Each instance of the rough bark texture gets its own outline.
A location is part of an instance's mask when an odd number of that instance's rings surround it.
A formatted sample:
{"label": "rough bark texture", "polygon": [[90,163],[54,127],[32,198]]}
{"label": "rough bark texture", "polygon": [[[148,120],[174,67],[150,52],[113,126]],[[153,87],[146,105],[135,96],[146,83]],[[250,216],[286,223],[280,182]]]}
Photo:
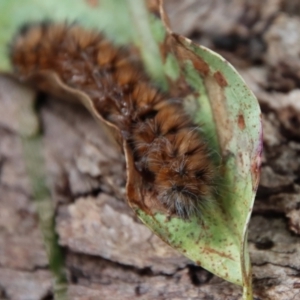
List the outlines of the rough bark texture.
{"label": "rough bark texture", "polygon": [[[50,186],[56,211],[56,229],[65,255],[69,286],[69,299],[199,299],[234,300],[241,298],[241,289],[216,277],[197,266],[161,241],[140,223],[124,201],[124,190],[126,178],[124,160],[121,153],[83,108],[50,97],[42,96],[40,115],[43,128],[44,147]],[[264,140],[265,149],[263,158],[262,177],[249,230],[249,245],[253,267],[253,280],[256,299],[266,299],[279,300],[300,299],[300,145],[300,5],[294,0],[249,1],[245,0],[187,0],[183,1],[167,0],[166,4],[174,30],[210,47],[225,56],[239,71],[258,97],[263,112]],[[35,210],[24,165],[22,148],[18,133],[18,119],[20,103],[32,92],[2,76],[0,82],[0,299],[29,300],[52,299],[52,281]]]}

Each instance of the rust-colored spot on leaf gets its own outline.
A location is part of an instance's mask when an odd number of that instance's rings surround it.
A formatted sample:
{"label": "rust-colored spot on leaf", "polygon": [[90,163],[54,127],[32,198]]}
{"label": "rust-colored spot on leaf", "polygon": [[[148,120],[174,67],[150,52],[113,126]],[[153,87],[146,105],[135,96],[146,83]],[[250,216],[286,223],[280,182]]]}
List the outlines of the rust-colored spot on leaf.
{"label": "rust-colored spot on leaf", "polygon": [[98,0],[85,0],[85,1],[89,6],[93,7],[97,7],[99,4]]}
{"label": "rust-colored spot on leaf", "polygon": [[244,115],[243,114],[239,114],[238,119],[238,125],[241,130],[244,130],[246,126],[245,123]]}
{"label": "rust-colored spot on leaf", "polygon": [[206,247],[204,252],[206,252],[219,255],[220,256],[231,260],[234,261],[234,258],[230,255],[229,255],[222,251],[218,251],[212,248]]}
{"label": "rust-colored spot on leaf", "polygon": [[257,150],[256,148],[256,153],[254,157],[252,162],[251,169],[252,182],[253,190],[256,191],[258,187],[260,177],[260,173],[262,158],[263,142],[262,144],[263,138],[262,127],[261,125],[260,136],[260,140]]}
{"label": "rust-colored spot on leaf", "polygon": [[186,47],[184,43],[184,38],[174,33],[173,32],[171,37],[170,35],[171,40],[169,40],[170,45],[175,51],[177,57],[179,61],[191,60],[195,69],[204,75],[208,75],[210,68],[208,64],[202,59]]}
{"label": "rust-colored spot on leaf", "polygon": [[224,87],[226,87],[228,84],[223,74],[219,71],[218,71],[214,73],[214,77],[219,85],[219,86]]}
{"label": "rust-colored spot on leaf", "polygon": [[251,168],[251,172],[253,180],[253,190],[256,191],[258,186],[260,176],[261,162],[261,154],[258,154],[255,158],[252,164]]}
{"label": "rust-colored spot on leaf", "polygon": [[201,72],[202,73],[206,75],[209,73],[209,65],[203,60],[198,57],[197,58],[197,59],[192,60],[194,66],[196,70]]}

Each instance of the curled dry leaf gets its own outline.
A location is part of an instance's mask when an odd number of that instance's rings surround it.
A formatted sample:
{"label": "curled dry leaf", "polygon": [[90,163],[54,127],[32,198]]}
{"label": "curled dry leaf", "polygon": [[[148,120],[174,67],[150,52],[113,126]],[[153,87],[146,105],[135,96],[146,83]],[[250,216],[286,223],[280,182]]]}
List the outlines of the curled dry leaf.
{"label": "curled dry leaf", "polygon": [[[218,179],[216,185],[216,192],[207,199],[208,204],[201,215],[196,214],[187,219],[168,214],[164,206],[153,195],[146,186],[141,174],[136,167],[135,157],[128,141],[124,138],[115,124],[105,119],[89,95],[68,85],[53,71],[33,71],[24,80],[40,89],[51,93],[61,98],[79,101],[92,113],[101,126],[105,126],[118,143],[123,147],[127,163],[127,195],[128,203],[146,225],[167,243],[206,269],[227,280],[244,287],[245,299],[251,299],[251,271],[247,247],[247,228],[259,179],[260,163],[262,147],[262,134],[260,110],[256,99],[232,66],[220,56],[206,48],[195,44],[186,38],[172,32],[161,1],[157,0],[148,0],[149,11],[154,12],[152,31],[155,39],[160,42],[159,47],[164,63],[164,72],[168,79],[168,91],[169,95],[183,99],[185,109],[201,128],[211,150]],[[88,28],[101,29],[98,24],[97,11],[103,15],[101,8],[81,8],[82,15],[91,16],[89,24],[82,22],[82,26]],[[69,12],[52,15],[54,21],[74,20],[74,16]],[[137,18],[134,11],[127,10],[119,23],[133,18],[135,22],[146,22]],[[138,39],[139,33],[135,33],[134,27],[145,28],[131,25],[132,41]],[[9,70],[8,63],[1,63],[2,70]],[[117,3],[121,1],[101,1],[101,3]],[[41,11],[51,10],[48,6]],[[0,51],[0,59],[4,53]],[[59,3],[53,2],[53,7]],[[157,15],[162,21],[162,27]],[[13,31],[9,31],[11,37]]]}

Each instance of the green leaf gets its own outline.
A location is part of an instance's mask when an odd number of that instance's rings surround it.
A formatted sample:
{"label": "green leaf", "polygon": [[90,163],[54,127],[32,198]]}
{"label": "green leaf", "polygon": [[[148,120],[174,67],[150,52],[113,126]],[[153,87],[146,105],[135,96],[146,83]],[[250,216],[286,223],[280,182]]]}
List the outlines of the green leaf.
{"label": "green leaf", "polygon": [[208,67],[208,71],[196,70],[191,60],[185,61],[185,72],[186,80],[198,91],[200,96],[196,99],[197,105],[187,102],[186,106],[197,122],[201,124],[211,148],[221,155],[220,180],[217,195],[211,205],[205,209],[203,216],[196,216],[190,221],[185,221],[178,218],[167,220],[165,215],[159,214],[152,216],[141,210],[136,211],[145,224],[155,232],[170,245],[206,269],[227,280],[244,287],[244,299],[252,299],[251,278],[251,269],[247,246],[247,230],[258,183],[260,162],[262,147],[262,133],[260,109],[256,98],[233,67],[219,55],[204,47],[196,45],[187,39],[179,37],[180,42],[187,50],[193,53]]}

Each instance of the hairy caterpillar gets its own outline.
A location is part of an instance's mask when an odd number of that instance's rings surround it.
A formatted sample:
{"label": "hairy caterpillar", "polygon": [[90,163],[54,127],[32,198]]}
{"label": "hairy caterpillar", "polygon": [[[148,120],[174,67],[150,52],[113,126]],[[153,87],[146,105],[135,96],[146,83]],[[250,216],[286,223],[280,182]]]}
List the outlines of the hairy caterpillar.
{"label": "hairy caterpillar", "polygon": [[134,154],[135,165],[149,188],[169,213],[185,219],[191,218],[205,203],[205,198],[211,194],[214,184],[214,167],[211,161],[209,150],[199,128],[185,112],[181,98],[175,98],[153,85],[144,71],[141,63],[135,54],[127,49],[114,46],[110,41],[101,34],[93,31],[88,31],[77,25],[43,23],[24,26],[14,40],[11,46],[11,60],[14,66],[16,75],[21,79],[36,71],[49,70],[56,72],[63,82],[69,86],[81,90],[91,98],[94,106],[104,119],[116,125],[120,130],[124,139],[128,140]]}

